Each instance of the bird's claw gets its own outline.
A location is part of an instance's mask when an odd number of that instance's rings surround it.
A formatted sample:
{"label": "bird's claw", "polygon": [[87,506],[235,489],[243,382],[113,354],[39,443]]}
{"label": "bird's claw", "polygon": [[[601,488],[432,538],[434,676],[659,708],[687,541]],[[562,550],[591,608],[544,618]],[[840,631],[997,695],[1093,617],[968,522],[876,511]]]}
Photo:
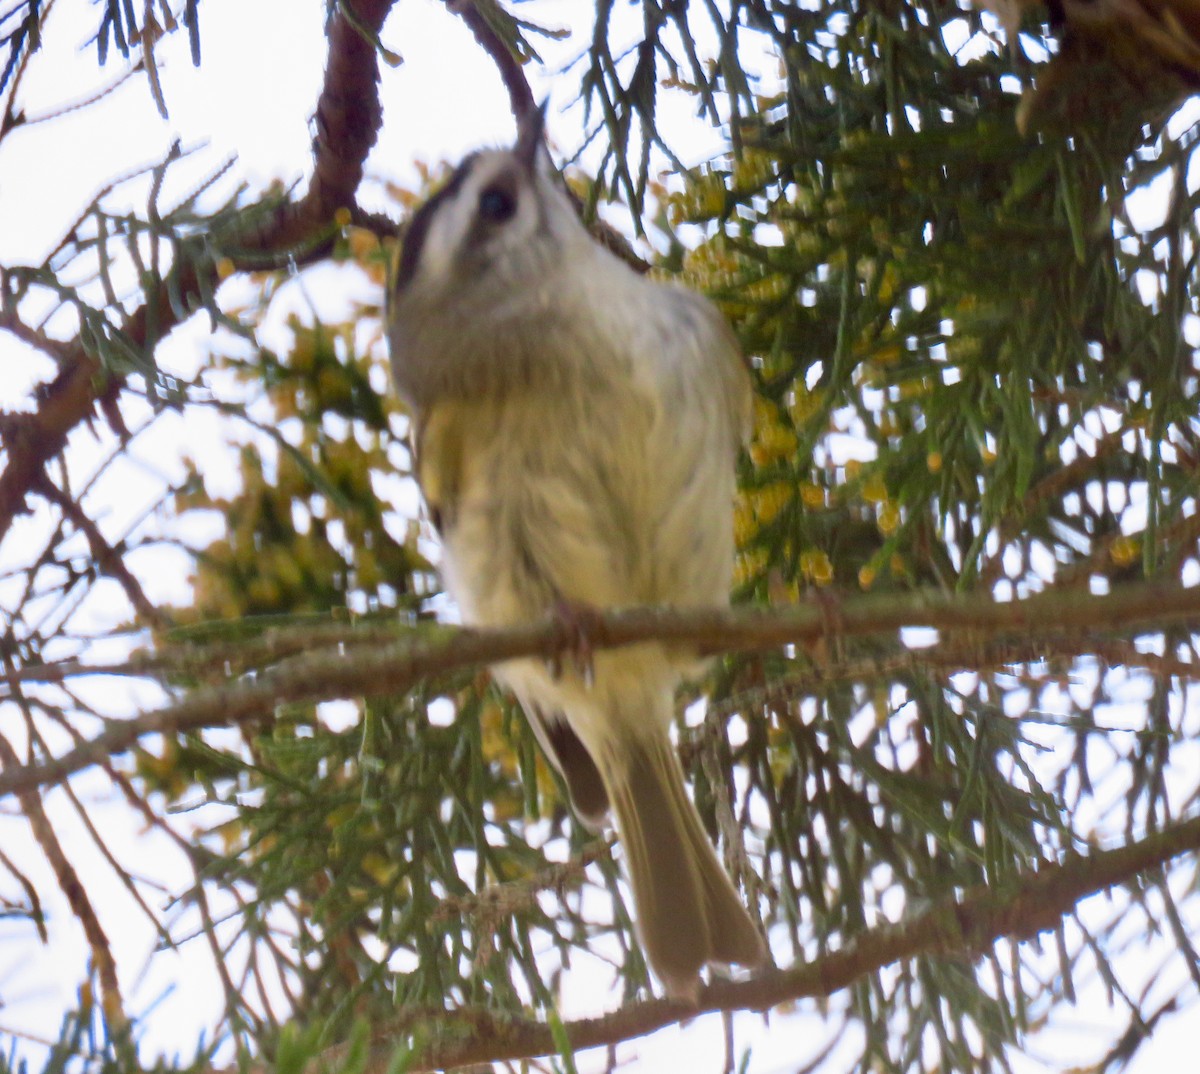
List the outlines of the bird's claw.
{"label": "bird's claw", "polygon": [[600,632],[600,614],[595,608],[585,604],[559,599],[553,605],[552,616],[559,629],[562,641],[556,654],[550,661],[551,674],[557,679],[563,674],[563,655],[570,657],[574,670],[580,677],[586,687],[590,688],[594,682],[593,640]]}

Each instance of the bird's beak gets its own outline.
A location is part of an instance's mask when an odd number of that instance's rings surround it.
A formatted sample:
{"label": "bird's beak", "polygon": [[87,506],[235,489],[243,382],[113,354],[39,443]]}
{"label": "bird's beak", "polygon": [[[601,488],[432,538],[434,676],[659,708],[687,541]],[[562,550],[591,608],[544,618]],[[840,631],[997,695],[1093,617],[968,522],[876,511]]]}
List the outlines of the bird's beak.
{"label": "bird's beak", "polygon": [[514,151],[516,158],[522,163],[529,174],[533,174],[536,166],[538,154],[544,144],[544,134],[546,114],[549,99],[525,113],[518,121],[518,133]]}

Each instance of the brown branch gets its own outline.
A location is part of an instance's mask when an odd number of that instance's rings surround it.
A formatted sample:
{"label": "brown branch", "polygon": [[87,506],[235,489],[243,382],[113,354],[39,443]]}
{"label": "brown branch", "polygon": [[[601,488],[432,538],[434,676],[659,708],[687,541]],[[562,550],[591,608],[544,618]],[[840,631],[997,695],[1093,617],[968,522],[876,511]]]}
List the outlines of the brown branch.
{"label": "brown branch", "polygon": [[[379,72],[376,44],[338,10],[329,25],[329,50],[323,86],[315,114],[314,174],[309,188],[301,203],[301,216],[310,221],[327,221],[340,209],[351,210],[356,201],[356,192],[363,178],[364,161],[376,140],[383,119],[378,90]],[[372,34],[377,36],[395,0],[346,0],[357,22]]]}
{"label": "brown branch", "polygon": [[37,490],[58,508],[87,539],[91,554],[100,570],[120,584],[135,611],[147,625],[166,629],[170,624],[169,619],[151,602],[117,550],[106,541],[96,524],[70,495],[60,489],[47,477],[43,476],[37,484]]}
{"label": "brown branch", "polygon": [[[1120,848],[1067,857],[1059,863],[1044,862],[1037,870],[1003,886],[970,888],[959,899],[947,898],[903,921],[871,929],[850,940],[843,950],[787,970],[771,970],[741,982],[716,981],[701,989],[697,1005],[659,999],[622,1008],[608,1016],[569,1022],[563,1027],[573,1050],[590,1049],[636,1038],[704,1013],[749,1010],[763,1011],[797,999],[829,996],[894,963],[922,956],[981,956],[1000,939],[1027,940],[1053,928],[1085,898],[1127,882],[1186,853],[1200,851],[1200,818],[1193,818]],[[413,1012],[377,1034],[362,1074],[384,1074],[395,1053],[418,1027],[422,1032],[408,1071],[434,1071],[485,1062],[525,1059],[558,1053],[550,1027],[533,1019],[472,1009],[452,1012]],[[321,1054],[318,1064],[335,1070],[348,1047],[340,1044]]]}
{"label": "brown branch", "polygon": [[[196,638],[198,632],[182,628],[166,637],[162,651],[138,651],[125,660],[100,665],[73,659],[4,670],[3,680],[11,685],[27,682],[58,683],[77,677],[101,674],[128,677],[167,679],[174,675],[183,675],[191,679],[226,680],[247,670],[276,662],[298,653],[329,647],[347,648],[391,643],[411,632],[411,628],[393,621],[387,623],[378,619],[349,624],[333,622],[337,615],[330,615],[329,621],[310,626],[275,627],[239,637],[232,631],[235,639],[206,643]],[[210,630],[228,624],[206,624]]]}
{"label": "brown branch", "polygon": [[[1017,538],[1025,521],[1036,515],[1043,504],[1060,499],[1070,491],[1079,489],[1089,481],[1100,481],[1103,477],[1096,472],[1110,456],[1124,452],[1124,440],[1130,429],[1123,423],[1119,428],[1100,437],[1089,454],[1082,453],[1071,462],[1058,465],[1029,489],[1019,506],[999,522],[998,551],[980,572],[979,585],[992,586],[1003,573],[1004,553],[1010,543]],[[1095,573],[1096,568],[1092,557],[1085,561],[1086,570],[1080,571],[1078,565],[1073,566],[1073,572],[1081,577]],[[1055,583],[1062,585],[1060,576]]]}
{"label": "brown branch", "polygon": [[[161,941],[169,941],[169,935],[160,922],[158,916],[143,897],[137,886],[135,878],[120,862],[112,852],[94,821],[93,816],[76,794],[70,783],[64,783],[62,789],[93,842],[119,881],[157,932]],[[85,740],[64,713],[43,703],[40,707],[56,725],[64,729],[77,744]],[[20,697],[19,702],[26,715],[27,723],[32,740],[41,748],[45,748],[44,739],[37,730],[31,706],[26,698]],[[115,783],[118,778],[132,791],[132,785],[114,772],[112,764],[108,763],[99,766]],[[153,815],[148,806],[141,802],[143,818]],[[156,826],[163,827],[160,821]]]}
{"label": "brown branch", "polygon": [[911,675],[950,674],[963,670],[986,673],[1029,664],[1063,662],[1087,655],[1108,666],[1143,670],[1157,677],[1180,676],[1186,679],[1200,677],[1200,664],[1181,659],[1169,653],[1162,655],[1137,649],[1133,638],[1114,641],[1085,632],[1073,633],[1068,637],[1035,635],[1019,639],[1006,638],[982,640],[973,644],[943,643],[928,649],[890,651],[811,663],[794,672],[784,672],[764,684],[739,687],[710,711],[728,717],[751,706],[756,700],[788,696],[797,697],[821,693],[836,685],[885,681]]}
{"label": "brown branch", "polygon": [[[124,1024],[125,1016],[115,961],[108,939],[78,874],[66,855],[43,806],[39,792],[34,788],[18,794],[20,805],[36,841],[40,847],[73,914],[83,928],[100,985],[102,1006],[109,1025],[116,1027]],[[0,766],[8,772],[22,768],[19,757],[7,739],[0,735]]]}
{"label": "brown branch", "polygon": [[[21,85],[28,68],[31,57],[38,51],[35,42],[39,39],[56,0],[51,0],[43,5],[37,15],[38,31],[32,42],[27,43],[9,82],[3,114],[0,118],[0,142],[12,130],[27,122],[23,113],[18,110],[18,102],[24,98]],[[10,36],[8,43],[10,48],[15,47],[16,43]]]}
{"label": "brown branch", "polygon": [[[731,714],[750,697],[765,693],[813,694],[839,684],[881,680],[918,672],[949,673],[964,669],[985,672],[1040,662],[1067,661],[1086,654],[1109,666],[1144,669],[1157,676],[1195,677],[1200,671],[1200,665],[1172,655],[1141,651],[1132,638],[1115,640],[1079,630],[1068,635],[989,639],[963,643],[948,641],[927,649],[898,648],[866,655],[803,664],[799,670],[774,677],[769,686],[738,688],[731,701],[720,705],[720,711]],[[331,623],[310,627],[273,627],[259,635],[216,643],[190,642],[174,645],[168,637],[162,650],[137,652],[125,660],[101,663],[70,659],[5,670],[3,680],[13,687],[25,683],[63,683],[73,678],[101,675],[165,680],[182,675],[196,683],[222,681],[296,654],[331,647],[346,649],[392,644],[413,628],[400,624],[374,621],[351,625]]]}
{"label": "brown branch", "polygon": [[[1139,630],[1159,630],[1169,624],[1200,623],[1200,587],[1185,589],[1175,584],[1137,584],[1098,597],[1078,591],[1052,591],[1016,602],[997,602],[983,595],[958,595],[935,591],[902,597],[895,594],[864,595],[842,603],[831,617],[827,605],[800,605],[777,609],[636,609],[598,615],[588,634],[594,648],[611,648],[655,639],[690,646],[706,653],[759,650],[811,642],[832,632],[850,638],[894,634],[904,627],[928,627],[953,634],[958,645],[965,630],[1000,636],[1053,639],[1069,631],[1130,633]],[[405,692],[424,679],[469,667],[523,657],[560,658],[574,642],[557,621],[551,620],[499,630],[421,629],[390,644],[344,652],[340,649],[312,652],[283,660],[251,680],[197,690],[175,704],[126,720],[113,722],[95,738],[57,758],[0,773],[0,797],[50,784],[132,747],[143,735],[193,732],[212,727],[235,727],[272,712],[279,704]]]}
{"label": "brown branch", "polygon": [[22,889],[28,904],[28,913],[36,928],[40,941],[46,946],[49,942],[49,936],[46,927],[46,916],[36,889],[34,885],[6,854],[0,849],[0,865],[15,879]]}
{"label": "brown branch", "polygon": [[[289,204],[224,238],[251,256],[279,252],[317,243],[307,254],[315,257],[329,245],[323,238],[338,210],[352,211],[366,156],[376,139],[382,116],[378,93],[378,65],[374,45],[339,12],[330,21],[328,63],[315,117],[314,176],[301,201]],[[77,341],[64,345],[59,375],[39,390],[35,412],[7,415],[4,431],[6,466],[0,477],[0,541],[6,535],[15,517],[27,510],[27,497],[43,476],[46,464],[63,450],[71,432],[106,403],[111,410],[124,379],[108,370]],[[171,287],[164,281],[120,329],[136,348],[151,349],[188,314],[197,298],[214,291],[219,282],[215,267],[207,261],[180,258]],[[394,0],[347,0],[359,23],[374,33],[380,28]]]}
{"label": "brown branch", "polygon": [[77,344],[68,351],[60,373],[40,393],[37,410],[31,413],[7,416],[4,432],[4,445],[8,459],[4,471],[0,475],[0,540],[5,536],[14,518],[26,509],[26,496],[43,474],[46,463],[62,451],[70,431],[91,414],[99,397],[108,387],[98,361]]}
{"label": "brown branch", "polygon": [[[0,327],[28,346],[37,350],[57,363],[63,362],[64,344],[48,336],[43,332],[24,323],[17,315],[16,310],[0,310]],[[7,285],[2,267],[0,267],[0,295]]]}
{"label": "brown branch", "polygon": [[[512,111],[518,124],[537,107],[533,94],[523,71],[520,59],[497,32],[482,11],[477,0],[448,0],[447,6],[451,12],[459,16],[471,31],[477,42],[492,59],[508,92]],[[491,6],[502,12],[495,0],[483,0]]]}
{"label": "brown branch", "polygon": [[538,893],[544,891],[561,891],[568,885],[582,879],[589,864],[610,854],[615,843],[613,839],[596,839],[568,861],[553,864],[522,880],[508,881],[490,885],[478,892],[463,896],[448,895],[442,898],[428,915],[428,921],[435,922],[473,917],[492,922],[503,920],[535,904]]}

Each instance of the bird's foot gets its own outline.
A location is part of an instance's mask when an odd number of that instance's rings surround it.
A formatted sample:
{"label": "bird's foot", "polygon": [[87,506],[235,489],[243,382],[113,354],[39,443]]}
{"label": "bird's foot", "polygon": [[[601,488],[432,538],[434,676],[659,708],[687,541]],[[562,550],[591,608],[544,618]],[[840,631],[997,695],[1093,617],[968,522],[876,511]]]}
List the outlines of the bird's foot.
{"label": "bird's foot", "polygon": [[573,668],[588,688],[594,683],[593,640],[601,634],[602,624],[599,610],[589,605],[560,598],[554,602],[551,615],[559,629],[562,640],[558,652],[550,661],[551,673],[556,679],[562,676],[564,657],[569,659]]}
{"label": "bird's foot", "polygon": [[821,615],[823,623],[823,633],[808,646],[810,656],[819,663],[828,663],[841,657],[844,635],[844,622],[842,604],[839,594],[833,590],[821,587],[811,590],[811,597]]}

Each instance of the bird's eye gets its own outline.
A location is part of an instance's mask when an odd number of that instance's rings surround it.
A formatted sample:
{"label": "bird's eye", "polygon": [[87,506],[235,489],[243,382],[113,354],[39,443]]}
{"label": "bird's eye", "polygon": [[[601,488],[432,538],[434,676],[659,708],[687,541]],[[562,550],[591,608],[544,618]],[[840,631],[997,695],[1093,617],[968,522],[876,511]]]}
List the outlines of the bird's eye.
{"label": "bird's eye", "polygon": [[478,210],[481,217],[491,223],[502,223],[510,219],[515,213],[517,206],[516,198],[509,190],[496,186],[491,186],[484,189],[479,196]]}

